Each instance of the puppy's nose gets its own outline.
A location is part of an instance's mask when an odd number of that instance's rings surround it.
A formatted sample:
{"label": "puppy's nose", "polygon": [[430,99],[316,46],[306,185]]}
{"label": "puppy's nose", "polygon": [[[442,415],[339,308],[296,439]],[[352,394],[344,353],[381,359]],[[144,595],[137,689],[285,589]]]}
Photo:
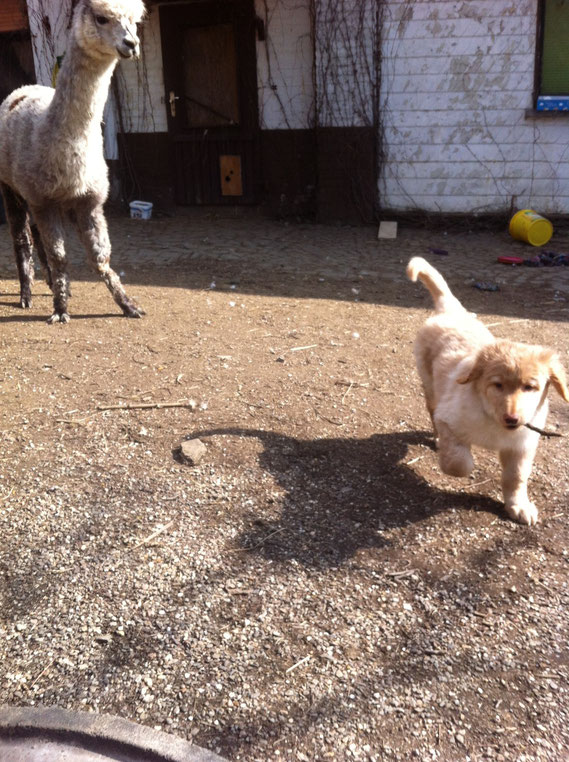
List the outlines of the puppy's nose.
{"label": "puppy's nose", "polygon": [[514,426],[518,425],[519,421],[519,417],[515,415],[506,414],[502,417],[506,425],[510,426]]}

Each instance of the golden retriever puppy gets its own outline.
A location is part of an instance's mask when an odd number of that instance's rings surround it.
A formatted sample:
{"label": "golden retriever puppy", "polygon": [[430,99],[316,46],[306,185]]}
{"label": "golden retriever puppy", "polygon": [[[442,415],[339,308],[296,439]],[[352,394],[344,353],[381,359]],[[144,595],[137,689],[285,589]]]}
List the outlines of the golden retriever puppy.
{"label": "golden retriever puppy", "polygon": [[407,265],[407,274],[411,281],[420,280],[432,295],[436,314],[429,318],[419,331],[415,342],[414,353],[438,444],[440,466],[445,474],[464,477],[471,473],[474,465],[470,449],[472,445],[498,451],[502,467],[502,486],[505,509],[510,517],[524,524],[535,525],[538,515],[537,508],[528,498],[527,485],[540,435],[529,429],[526,424],[544,428],[548,411],[547,393],[551,384],[567,403],[569,398],[565,372],[556,353],[548,348],[496,339],[485,326],[454,297],[442,275],[423,258],[414,256]]}

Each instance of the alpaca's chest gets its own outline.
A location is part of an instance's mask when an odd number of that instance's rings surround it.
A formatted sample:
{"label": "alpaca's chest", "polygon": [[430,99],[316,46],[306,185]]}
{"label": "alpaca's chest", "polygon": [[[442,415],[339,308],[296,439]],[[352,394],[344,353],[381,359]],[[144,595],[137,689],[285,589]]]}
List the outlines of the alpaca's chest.
{"label": "alpaca's chest", "polygon": [[67,142],[55,148],[44,165],[43,173],[45,179],[44,192],[57,201],[71,200],[89,195],[102,195],[105,199],[108,191],[108,175],[107,166],[103,156],[102,139]]}

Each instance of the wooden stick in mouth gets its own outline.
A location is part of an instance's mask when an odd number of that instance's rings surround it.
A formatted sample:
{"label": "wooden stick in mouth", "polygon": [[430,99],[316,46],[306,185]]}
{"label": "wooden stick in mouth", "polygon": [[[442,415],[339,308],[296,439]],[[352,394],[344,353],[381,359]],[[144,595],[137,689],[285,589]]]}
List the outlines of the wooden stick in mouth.
{"label": "wooden stick in mouth", "polygon": [[564,437],[564,435],[560,433],[549,431],[544,430],[537,427],[529,423],[525,423],[524,425],[531,430],[536,432],[543,436],[548,437]]}

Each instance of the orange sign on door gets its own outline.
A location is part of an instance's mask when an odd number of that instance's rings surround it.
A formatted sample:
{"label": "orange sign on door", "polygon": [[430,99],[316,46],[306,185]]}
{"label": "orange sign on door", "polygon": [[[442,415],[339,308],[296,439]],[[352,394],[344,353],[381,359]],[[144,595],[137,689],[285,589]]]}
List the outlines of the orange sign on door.
{"label": "orange sign on door", "polygon": [[220,155],[219,159],[220,165],[221,192],[223,196],[242,196],[243,192],[241,158],[239,155]]}

